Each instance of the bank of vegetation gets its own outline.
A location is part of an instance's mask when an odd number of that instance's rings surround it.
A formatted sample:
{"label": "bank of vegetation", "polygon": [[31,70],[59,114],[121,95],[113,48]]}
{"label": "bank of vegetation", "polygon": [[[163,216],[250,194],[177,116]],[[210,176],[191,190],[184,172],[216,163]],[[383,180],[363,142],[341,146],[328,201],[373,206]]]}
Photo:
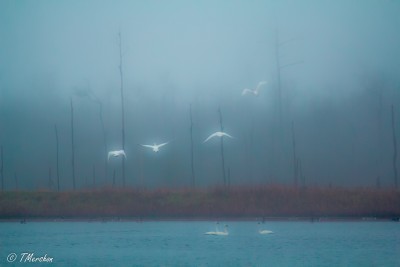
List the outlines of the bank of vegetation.
{"label": "bank of vegetation", "polygon": [[277,185],[262,185],[258,186],[237,186],[229,188],[218,187],[198,189],[153,189],[149,190],[105,188],[96,190],[62,192],[40,191],[24,191],[0,192],[0,219],[25,218],[105,218],[109,217],[154,219],[161,218],[211,218],[225,217],[230,218],[297,217],[349,217],[365,217],[392,218],[400,216],[400,191],[392,189],[357,188],[313,187],[301,189],[289,186]]}

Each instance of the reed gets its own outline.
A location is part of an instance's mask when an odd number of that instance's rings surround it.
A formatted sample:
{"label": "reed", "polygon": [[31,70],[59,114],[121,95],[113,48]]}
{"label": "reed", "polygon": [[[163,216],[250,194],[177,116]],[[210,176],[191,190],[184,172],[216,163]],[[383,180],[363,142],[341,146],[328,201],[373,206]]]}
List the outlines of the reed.
{"label": "reed", "polygon": [[300,189],[290,186],[269,184],[271,185],[243,186],[231,186],[229,191],[222,187],[198,188],[181,188],[175,189],[159,188],[150,190],[127,188],[100,188],[93,190],[80,190],[64,192],[44,191],[30,191],[0,192],[0,218],[25,217],[69,217],[73,218],[86,217],[108,217],[112,216],[125,217],[156,218],[217,218],[221,217],[242,218],[283,217],[326,217],[359,218],[366,217],[389,218],[400,216],[400,191],[387,188],[378,189],[374,188],[309,187],[305,189]]}

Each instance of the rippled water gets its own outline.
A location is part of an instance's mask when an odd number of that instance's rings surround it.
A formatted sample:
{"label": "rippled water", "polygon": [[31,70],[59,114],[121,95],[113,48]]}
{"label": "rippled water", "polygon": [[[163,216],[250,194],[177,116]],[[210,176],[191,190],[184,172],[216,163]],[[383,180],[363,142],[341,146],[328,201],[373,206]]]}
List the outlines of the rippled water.
{"label": "rippled water", "polygon": [[[262,228],[274,231],[272,235],[259,235],[257,222],[220,222],[229,224],[229,236],[206,236],[205,232],[215,230],[215,222],[200,222],[75,222],[56,222],[0,223],[0,266],[89,266],[400,266],[400,224],[395,222],[266,222]],[[34,253],[34,257],[48,256],[53,258],[53,263],[19,263],[23,252]],[[7,262],[7,256],[14,252],[17,257],[14,263]]]}

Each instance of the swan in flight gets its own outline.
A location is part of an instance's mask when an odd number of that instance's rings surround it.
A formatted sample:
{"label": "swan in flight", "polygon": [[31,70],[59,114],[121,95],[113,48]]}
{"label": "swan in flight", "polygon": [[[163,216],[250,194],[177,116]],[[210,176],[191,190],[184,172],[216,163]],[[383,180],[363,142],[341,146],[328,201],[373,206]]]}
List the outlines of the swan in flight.
{"label": "swan in flight", "polygon": [[[259,229],[258,233],[259,231],[259,234],[265,235],[266,234],[271,234],[275,232],[269,230],[265,230]],[[259,225],[261,224],[259,223],[258,223]]]}
{"label": "swan in flight", "polygon": [[218,224],[217,222],[216,231],[214,231],[206,232],[205,235],[212,235],[227,236],[229,234],[227,229],[228,227],[228,225],[225,225],[224,227],[224,231],[219,231],[218,228]]}
{"label": "swan in flight", "polygon": [[212,134],[206,139],[205,140],[203,143],[207,142],[209,140],[214,137],[222,137],[226,136],[232,138],[233,138],[232,136],[224,132],[218,131]]}
{"label": "swan in flight", "polygon": [[262,86],[263,86],[268,83],[265,81],[260,81],[257,86],[255,90],[252,90],[247,88],[242,91],[242,96],[249,94],[254,94],[252,95],[258,96],[260,90]]}
{"label": "swan in flight", "polygon": [[108,154],[108,160],[110,160],[110,157],[117,157],[121,156],[125,157],[126,160],[126,155],[124,150],[116,150],[114,151],[110,151]]}
{"label": "swan in flight", "polygon": [[165,142],[167,143],[163,143],[158,145],[154,143],[154,145],[144,145],[142,144],[143,147],[147,147],[152,149],[154,152],[158,152],[160,148],[161,147],[169,143],[170,142]]}

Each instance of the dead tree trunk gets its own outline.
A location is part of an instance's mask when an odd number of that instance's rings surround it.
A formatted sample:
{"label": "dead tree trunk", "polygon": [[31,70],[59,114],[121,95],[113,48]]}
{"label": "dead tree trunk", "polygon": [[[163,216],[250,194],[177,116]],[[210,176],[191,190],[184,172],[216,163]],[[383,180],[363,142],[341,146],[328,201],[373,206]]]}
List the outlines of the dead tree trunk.
{"label": "dead tree trunk", "polygon": [[[119,56],[120,62],[119,66],[120,78],[120,85],[121,105],[121,110],[122,130],[122,149],[125,150],[125,118],[124,99],[123,82],[123,78],[122,59],[122,40],[121,33],[120,31],[118,35],[119,37]],[[125,186],[125,159],[123,156],[122,161],[122,174],[123,186]]]}
{"label": "dead tree trunk", "polygon": [[296,142],[294,126],[294,122],[292,120],[292,137],[293,155],[293,168],[294,174],[293,179],[294,177],[294,185],[297,189],[298,183],[298,162],[296,154]]}
{"label": "dead tree trunk", "polygon": [[74,133],[74,114],[72,98],[71,98],[70,102],[71,112],[71,143],[72,155],[71,160],[72,174],[73,190],[77,189],[76,188],[75,171],[75,152]]}
{"label": "dead tree trunk", "polygon": [[[226,178],[225,165],[224,148],[224,141],[223,143],[224,138],[222,137],[221,136],[220,143],[221,158],[222,168],[223,178],[223,182],[224,188],[226,185]],[[224,130],[223,124],[222,115],[220,107],[218,109],[219,116],[220,130],[222,133]]]}
{"label": "dead tree trunk", "polygon": [[3,146],[0,147],[1,165],[0,171],[1,179],[1,183],[2,191],[4,191],[4,168],[3,153]]}
{"label": "dead tree trunk", "polygon": [[98,100],[99,106],[99,116],[101,124],[103,136],[104,150],[104,174],[105,184],[107,183],[108,165],[107,159],[108,147],[107,143],[106,132],[103,117],[103,110],[102,103],[99,101]]}
{"label": "dead tree trunk", "polygon": [[282,99],[281,80],[281,72],[280,53],[280,48],[281,44],[279,38],[279,32],[280,31],[276,30],[275,43],[275,54],[277,73],[277,83],[278,103],[278,108],[279,128],[279,132],[283,131],[282,130]]}
{"label": "dead tree trunk", "polygon": [[17,172],[14,172],[14,176],[16,187],[16,191],[20,190],[19,189],[18,177],[16,173]]}
{"label": "dead tree trunk", "polygon": [[195,188],[196,182],[195,184],[195,179],[194,162],[194,157],[193,140],[193,128],[192,111],[192,107],[190,104],[190,133],[191,151],[191,173],[192,183],[192,187]]}
{"label": "dead tree trunk", "polygon": [[51,168],[50,166],[48,173],[48,186],[49,190],[52,190],[53,184],[52,177],[52,173]]}
{"label": "dead tree trunk", "polygon": [[55,126],[55,130],[56,146],[56,168],[57,184],[57,190],[59,193],[60,189],[60,185],[59,168],[59,146],[58,131],[56,123]]}
{"label": "dead tree trunk", "polygon": [[393,162],[394,180],[395,187],[396,189],[398,188],[397,171],[397,164],[396,166],[397,158],[397,141],[395,129],[395,120],[394,107],[392,104],[391,109],[391,122],[392,126],[393,142],[393,150],[394,148],[393,157]]}
{"label": "dead tree trunk", "polygon": [[95,188],[96,184],[96,176],[95,171],[95,167],[93,164],[93,175],[92,173],[93,177],[92,176],[93,180],[93,188]]}

